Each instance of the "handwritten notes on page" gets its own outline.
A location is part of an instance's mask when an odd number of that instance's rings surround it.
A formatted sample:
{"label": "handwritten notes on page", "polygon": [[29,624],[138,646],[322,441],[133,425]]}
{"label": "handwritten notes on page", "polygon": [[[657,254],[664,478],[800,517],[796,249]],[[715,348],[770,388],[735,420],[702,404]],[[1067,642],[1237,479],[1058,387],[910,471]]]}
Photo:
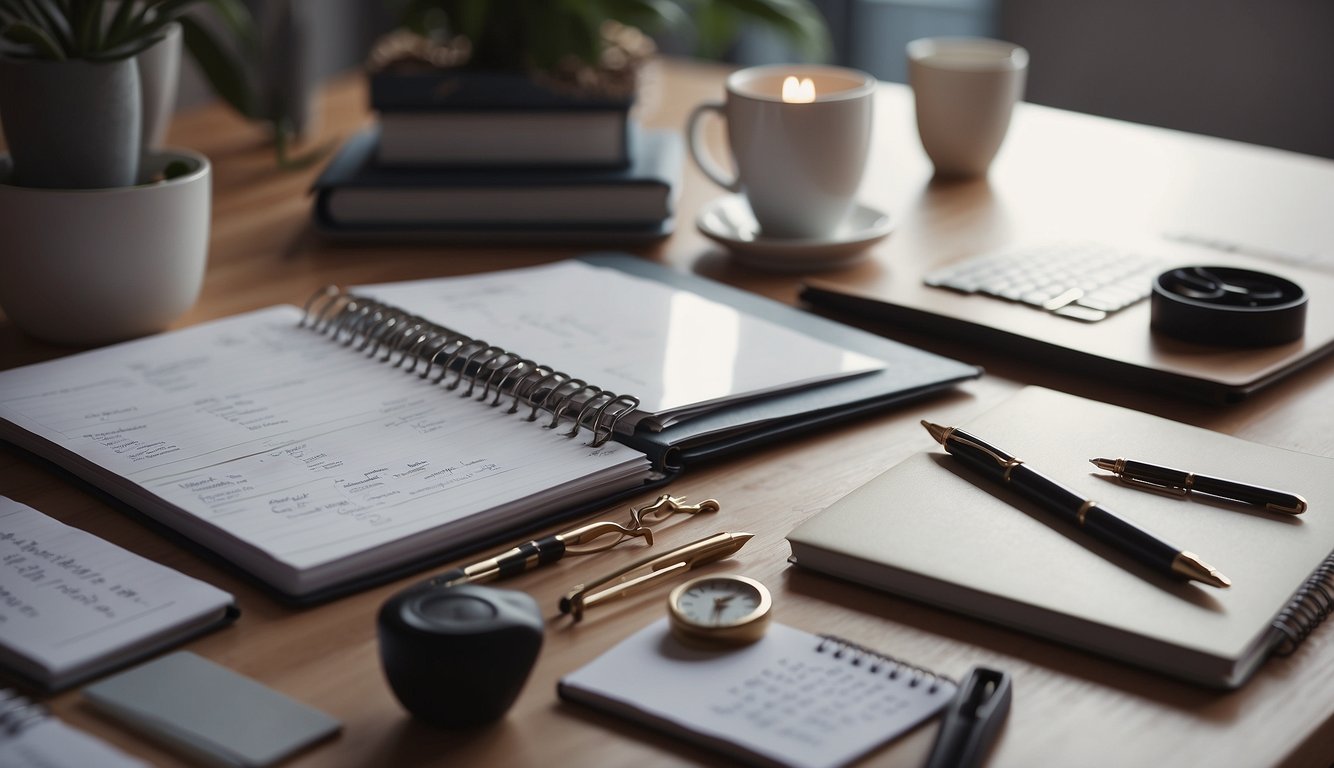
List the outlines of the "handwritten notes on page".
{"label": "handwritten notes on page", "polygon": [[147,654],[196,631],[225,620],[233,598],[226,592],[125,550],[84,531],[63,524],[26,505],[0,495],[0,663],[51,689],[61,688],[130,659]]}
{"label": "handwritten notes on page", "polygon": [[948,704],[957,689],[952,681],[853,644],[779,624],[772,625],[763,639],[749,646],[709,648],[688,646],[673,637],[664,618],[627,638],[584,667],[564,677],[558,684],[559,696],[630,718],[754,764],[807,768],[839,768],[918,725]]}
{"label": "handwritten notes on page", "polygon": [[641,415],[652,415],[662,427],[690,414],[736,400],[808,386],[882,369],[885,363],[684,290],[618,270],[572,260],[534,267],[467,276],[357,287],[351,292],[371,297],[578,376],[603,389],[640,398]]}
{"label": "handwritten notes on page", "polygon": [[611,441],[594,449],[587,438],[566,438],[565,432],[462,395],[465,388],[452,390],[298,326],[302,310],[284,305],[0,374],[0,418],[18,427],[1,434],[72,469],[153,517],[218,552],[285,593],[299,597],[428,555],[456,543],[499,533],[551,511],[638,485],[650,474],[643,454]]}

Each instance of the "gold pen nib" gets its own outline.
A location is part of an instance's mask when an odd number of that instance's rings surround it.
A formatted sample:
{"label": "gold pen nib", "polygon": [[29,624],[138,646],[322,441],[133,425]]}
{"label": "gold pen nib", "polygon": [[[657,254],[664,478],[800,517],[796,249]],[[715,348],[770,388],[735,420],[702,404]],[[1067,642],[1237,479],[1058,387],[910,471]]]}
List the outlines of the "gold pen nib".
{"label": "gold pen nib", "polygon": [[933,439],[940,444],[943,445],[949,434],[952,430],[952,428],[947,427],[929,422],[921,419],[920,423],[926,429]]}
{"label": "gold pen nib", "polygon": [[720,536],[720,541],[689,561],[690,566],[693,567],[723,559],[730,556],[742,548],[755,534],[747,532],[733,532]]}
{"label": "gold pen nib", "polygon": [[1094,458],[1089,460],[1093,465],[1102,470],[1110,472],[1118,472],[1117,468],[1118,460],[1103,458]]}
{"label": "gold pen nib", "polygon": [[1185,551],[1178,554],[1171,564],[1171,568],[1173,572],[1192,580],[1199,581],[1208,585],[1220,588],[1226,588],[1231,586],[1230,579],[1192,553]]}

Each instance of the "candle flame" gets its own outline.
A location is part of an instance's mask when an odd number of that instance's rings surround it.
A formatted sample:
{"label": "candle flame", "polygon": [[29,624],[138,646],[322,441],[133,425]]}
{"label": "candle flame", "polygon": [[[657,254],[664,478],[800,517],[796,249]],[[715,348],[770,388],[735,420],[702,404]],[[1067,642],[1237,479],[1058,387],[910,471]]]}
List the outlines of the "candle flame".
{"label": "candle flame", "polygon": [[809,103],[814,101],[816,97],[814,82],[809,78],[804,78],[800,80],[794,76],[789,76],[784,79],[782,90],[782,101],[789,103]]}

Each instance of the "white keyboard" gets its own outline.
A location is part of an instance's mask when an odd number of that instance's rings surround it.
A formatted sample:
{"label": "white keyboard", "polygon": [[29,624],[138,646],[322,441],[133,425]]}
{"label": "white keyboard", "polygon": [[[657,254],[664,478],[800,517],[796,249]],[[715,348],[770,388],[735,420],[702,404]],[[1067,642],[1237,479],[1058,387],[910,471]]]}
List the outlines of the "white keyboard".
{"label": "white keyboard", "polygon": [[927,285],[1024,304],[1064,317],[1085,322],[1096,322],[1149,296],[1153,279],[1167,267],[1161,257],[1098,243],[1054,243],[1017,247],[983,254],[954,263],[928,274],[924,281]]}

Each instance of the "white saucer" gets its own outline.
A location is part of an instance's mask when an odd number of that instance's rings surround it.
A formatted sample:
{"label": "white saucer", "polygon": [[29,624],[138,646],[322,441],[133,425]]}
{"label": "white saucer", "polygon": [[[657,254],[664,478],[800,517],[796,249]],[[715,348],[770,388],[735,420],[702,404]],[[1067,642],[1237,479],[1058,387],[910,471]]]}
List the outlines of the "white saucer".
{"label": "white saucer", "polygon": [[730,195],[711,201],[703,207],[696,221],[698,230],[707,237],[730,249],[738,262],[757,268],[775,271],[811,271],[845,267],[864,259],[869,246],[887,236],[895,226],[890,215],[864,205],[857,205],[847,219],[835,232],[825,238],[793,239],[766,237],[762,235],[747,202],[741,195]]}

